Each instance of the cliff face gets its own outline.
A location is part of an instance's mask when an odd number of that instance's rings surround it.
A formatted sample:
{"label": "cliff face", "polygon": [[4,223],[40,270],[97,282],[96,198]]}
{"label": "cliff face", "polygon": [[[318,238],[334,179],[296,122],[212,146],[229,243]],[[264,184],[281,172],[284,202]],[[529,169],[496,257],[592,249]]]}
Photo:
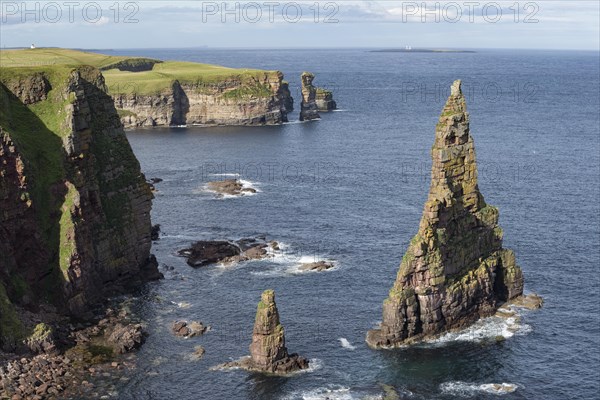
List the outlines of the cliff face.
{"label": "cliff face", "polygon": [[155,94],[113,94],[115,106],[121,115],[122,122],[126,127],[145,126],[169,126],[202,124],[213,125],[272,125],[287,122],[287,114],[293,106],[289,89],[280,72],[265,72],[256,77],[248,78],[232,77],[222,81],[212,82],[181,83],[175,80],[169,89]]}
{"label": "cliff face", "polygon": [[516,265],[514,253],[510,250],[502,248],[503,231],[498,225],[498,209],[486,204],[478,188],[474,145],[469,129],[469,119],[463,95],[460,89],[460,81],[456,81],[437,125],[435,139],[431,154],[433,160],[431,186],[417,235],[413,238],[403,259],[395,282],[383,306],[383,320],[380,329],[368,331],[367,342],[374,347],[387,347],[413,341],[467,325],[482,317],[492,315],[501,303],[523,294],[523,279],[521,269]]}
{"label": "cliff face", "polygon": [[321,117],[318,112],[318,107],[316,101],[316,87],[313,86],[314,75],[312,73],[304,72],[301,76],[301,90],[302,96],[300,116],[300,121],[317,119]]}
{"label": "cliff face", "polygon": [[[34,308],[41,302],[50,302],[58,306],[60,311],[83,317],[89,307],[105,297],[131,288],[147,278],[159,278],[155,263],[150,256],[150,212],[152,195],[124,133],[112,100],[106,93],[103,75],[93,67],[50,67],[30,69],[4,68],[0,85],[0,291],[0,320],[14,315],[13,304]],[[0,328],[0,344],[8,346],[24,332],[16,320],[10,328],[3,324]]]}

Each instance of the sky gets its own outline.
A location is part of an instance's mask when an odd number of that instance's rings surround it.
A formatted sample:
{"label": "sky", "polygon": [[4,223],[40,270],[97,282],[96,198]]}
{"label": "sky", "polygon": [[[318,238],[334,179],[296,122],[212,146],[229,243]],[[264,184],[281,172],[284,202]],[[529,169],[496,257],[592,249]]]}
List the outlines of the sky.
{"label": "sky", "polygon": [[600,50],[600,0],[484,1],[389,1],[316,1],[162,1],[153,0],[135,1],[10,1],[0,0],[0,47],[61,47],[91,49],[208,47],[217,48],[334,48],[357,47],[384,48],[449,48],[456,49],[489,48]]}

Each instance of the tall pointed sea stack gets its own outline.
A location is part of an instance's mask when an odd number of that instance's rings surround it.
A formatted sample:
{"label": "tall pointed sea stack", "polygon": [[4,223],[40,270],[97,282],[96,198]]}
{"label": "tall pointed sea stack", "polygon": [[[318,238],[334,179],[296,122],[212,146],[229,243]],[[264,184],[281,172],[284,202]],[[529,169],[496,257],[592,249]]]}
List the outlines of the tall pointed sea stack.
{"label": "tall pointed sea stack", "polygon": [[396,281],[383,305],[383,320],[380,328],[367,332],[367,343],[373,347],[391,347],[404,343],[408,343],[467,325],[482,317],[492,315],[500,304],[522,294],[523,280],[521,269],[516,265],[514,253],[510,250],[502,248],[502,231],[498,224],[498,209],[486,204],[478,188],[474,145],[469,130],[469,119],[460,81],[455,81],[436,128],[435,141],[432,150],[432,176],[430,190],[417,234],[411,241],[408,249],[402,260]]}
{"label": "tall pointed sea stack", "polygon": [[275,301],[275,295],[273,290],[265,290],[261,296],[261,300],[258,304],[250,349],[251,356],[244,357],[239,360],[225,363],[216,368],[240,368],[252,371],[262,372],[276,374],[286,374],[303,369],[309,368],[309,361],[297,354],[289,354],[285,345],[284,329],[279,320],[279,315]]}
{"label": "tall pointed sea stack", "polygon": [[250,349],[252,365],[252,369],[275,373],[287,373],[308,367],[308,361],[296,354],[289,355],[285,346],[284,328],[280,323],[278,310],[275,301],[275,295],[273,290],[265,290],[261,296],[261,300],[258,305],[257,310]]}

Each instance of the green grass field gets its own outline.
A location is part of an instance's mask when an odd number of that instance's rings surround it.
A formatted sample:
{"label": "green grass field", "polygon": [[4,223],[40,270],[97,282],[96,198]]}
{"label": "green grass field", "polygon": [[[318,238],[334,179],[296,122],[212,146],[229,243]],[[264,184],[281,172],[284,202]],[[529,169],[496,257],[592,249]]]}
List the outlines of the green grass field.
{"label": "green grass field", "polygon": [[[170,61],[160,62],[160,61],[136,57],[116,56],[111,56],[75,50],[55,48],[0,50],[0,67],[13,70],[4,70],[2,74],[16,74],[16,69],[24,74],[28,70],[50,70],[58,66],[68,66],[91,65],[103,70],[104,75],[110,94],[132,93],[141,94],[154,94],[171,87],[172,83],[177,80],[182,84],[186,83],[195,85],[199,87],[233,79],[243,82],[253,83],[255,79],[275,71],[267,71],[251,69],[235,69],[214,65],[188,62]],[[120,64],[140,64],[145,62],[151,63],[151,70],[137,72],[123,71],[112,67]]]}

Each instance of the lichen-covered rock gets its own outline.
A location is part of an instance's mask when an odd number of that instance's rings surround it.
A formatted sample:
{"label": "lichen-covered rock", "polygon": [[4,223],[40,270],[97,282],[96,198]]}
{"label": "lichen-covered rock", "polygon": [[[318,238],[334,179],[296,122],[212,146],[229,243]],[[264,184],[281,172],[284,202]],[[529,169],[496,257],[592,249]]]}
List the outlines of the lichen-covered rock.
{"label": "lichen-covered rock", "polygon": [[502,248],[502,231],[498,224],[498,209],[486,204],[478,188],[474,143],[469,130],[469,118],[459,80],[452,85],[450,96],[443,110],[436,128],[435,141],[431,152],[433,161],[431,184],[417,235],[412,240],[402,260],[396,281],[383,305],[383,320],[380,328],[369,331],[367,335],[367,343],[374,347],[389,347],[439,334],[445,331],[459,328],[494,313],[499,305],[522,294],[523,288],[523,278],[521,270],[516,264],[514,253],[510,250]]}
{"label": "lichen-covered rock", "polygon": [[318,107],[316,101],[316,95],[317,91],[316,87],[312,84],[315,77],[313,73],[305,72],[301,76],[301,90],[302,96],[300,116],[300,121],[312,120],[320,118],[318,111]]}
{"label": "lichen-covered rock", "polygon": [[199,80],[196,84],[173,82],[171,86],[158,93],[151,94],[129,93],[119,93],[113,94],[114,103],[120,114],[124,127],[200,125],[276,125],[288,121],[287,114],[293,107],[288,85],[283,80],[283,74],[278,71],[266,71],[259,78],[250,80],[234,76],[221,82],[203,82]]}
{"label": "lichen-covered rock", "polygon": [[40,323],[35,326],[33,331],[29,337],[25,341],[25,343],[30,350],[35,353],[51,353],[57,351],[56,347],[54,331],[51,326],[44,323]]}
{"label": "lichen-covered rock", "polygon": [[333,94],[331,91],[321,88],[316,88],[316,97],[315,99],[319,112],[327,112],[332,111],[337,109],[337,103],[333,98]]}

